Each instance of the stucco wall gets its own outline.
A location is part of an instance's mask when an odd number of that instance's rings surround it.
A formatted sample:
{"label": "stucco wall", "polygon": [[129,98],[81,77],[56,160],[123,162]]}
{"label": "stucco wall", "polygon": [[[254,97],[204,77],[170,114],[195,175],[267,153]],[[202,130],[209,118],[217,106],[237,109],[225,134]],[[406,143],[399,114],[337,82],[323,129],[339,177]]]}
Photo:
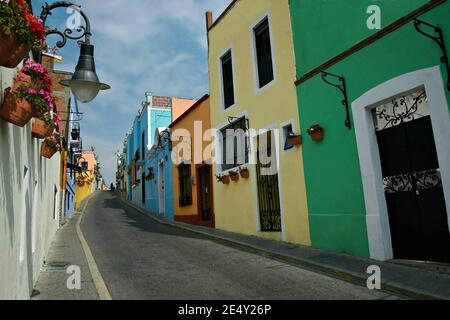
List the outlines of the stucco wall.
{"label": "stucco wall", "polygon": [[[23,128],[17,127],[0,119],[0,254],[2,262],[0,266],[0,299],[29,299],[43,262],[59,224],[58,210],[60,191],[60,154],[56,153],[50,161],[40,157],[40,141],[31,137],[31,121]],[[16,70],[0,68],[0,103],[3,103],[3,92],[6,87],[10,86]]]}
{"label": "stucco wall", "polygon": [[[214,128],[220,128],[228,123],[228,116],[248,115],[251,128],[257,129],[272,128],[281,129],[286,122],[293,122],[294,131],[299,132],[299,127],[296,92],[294,84],[295,74],[292,37],[288,0],[260,0],[258,1],[238,1],[209,32],[209,69],[211,100],[211,123]],[[280,166],[279,176],[281,196],[283,227],[283,233],[259,233],[259,215],[255,168],[250,168],[250,179],[242,179],[237,183],[226,185],[215,183],[214,198],[217,228],[275,239],[281,239],[294,243],[309,245],[310,241],[308,215],[301,153],[299,147],[290,152],[280,152],[279,162]],[[252,28],[268,12],[271,18],[275,72],[275,83],[261,92],[256,92],[252,40]],[[230,46],[233,52],[236,107],[222,112],[219,75],[219,59]],[[252,153],[257,153],[254,147],[256,139],[252,139]],[[221,172],[216,165],[216,173]]]}
{"label": "stucco wall", "polygon": [[[342,94],[322,82],[320,74],[298,86],[298,102],[303,135],[307,137],[306,128],[319,122],[325,129],[325,140],[319,144],[313,142],[309,139],[305,139],[303,147],[310,217],[312,242],[315,247],[367,257],[370,255],[368,244],[365,202],[355,132],[344,127],[345,111],[341,104]],[[442,52],[433,41],[416,32],[412,21],[396,31],[333,66],[327,71],[345,76],[350,104],[356,99],[374,87],[398,76],[414,71],[439,65]],[[368,16],[364,10],[375,1],[357,1],[358,5],[350,8],[341,1],[315,0],[306,1],[292,0],[292,16],[296,54],[296,62],[299,76],[323,63],[328,56],[330,45],[329,41],[319,40],[326,38],[333,42],[342,36],[348,46],[362,40],[361,36],[373,34],[378,30],[369,31],[364,25]],[[395,1],[386,0],[377,2],[383,10],[383,26],[420,7],[425,1],[402,1],[401,5]],[[450,8],[448,2],[419,17],[425,21],[438,25],[445,31],[450,29],[448,15]],[[332,15],[343,21],[354,20],[353,24],[360,24],[358,28],[349,28],[341,22],[337,28],[331,23],[325,29],[311,28],[311,35],[306,35],[305,31],[320,21],[326,21]],[[444,32],[446,43],[450,42],[449,32]],[[443,78],[447,80],[447,75],[443,71]],[[337,46],[338,50],[349,48]],[[336,54],[341,53],[333,49]]]}

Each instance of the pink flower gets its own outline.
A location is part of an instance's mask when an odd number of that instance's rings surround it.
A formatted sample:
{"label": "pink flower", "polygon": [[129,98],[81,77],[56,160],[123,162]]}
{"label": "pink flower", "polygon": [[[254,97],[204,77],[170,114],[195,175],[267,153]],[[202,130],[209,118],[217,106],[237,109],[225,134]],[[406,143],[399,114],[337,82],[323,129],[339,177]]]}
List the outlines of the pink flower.
{"label": "pink flower", "polygon": [[27,94],[34,95],[38,94],[37,93],[37,91],[33,89],[29,88],[28,90],[27,88]]}

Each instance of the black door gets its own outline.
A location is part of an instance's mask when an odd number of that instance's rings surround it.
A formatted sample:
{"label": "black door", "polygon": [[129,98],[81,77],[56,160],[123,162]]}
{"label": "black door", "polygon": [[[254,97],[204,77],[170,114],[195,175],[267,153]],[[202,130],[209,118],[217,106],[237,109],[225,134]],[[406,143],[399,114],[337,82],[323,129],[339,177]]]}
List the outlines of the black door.
{"label": "black door", "polygon": [[425,261],[450,262],[450,238],[445,201],[431,119],[427,108],[425,92],[396,99],[391,103],[377,109],[376,115],[378,120],[377,137],[380,153],[391,232],[395,259],[403,259]]}
{"label": "black door", "polygon": [[[257,164],[256,168],[257,174],[258,197],[260,217],[261,231],[276,232],[282,231],[281,222],[281,213],[280,198],[278,178],[278,172],[276,171],[275,149],[272,132],[270,131],[266,134],[257,137],[257,142],[258,146],[257,153]],[[269,170],[269,168],[275,169],[275,170]]]}
{"label": "black door", "polygon": [[212,203],[211,180],[211,166],[204,166],[199,169],[200,186],[199,184],[200,200],[201,217],[203,221],[207,221],[211,220],[212,216]]}

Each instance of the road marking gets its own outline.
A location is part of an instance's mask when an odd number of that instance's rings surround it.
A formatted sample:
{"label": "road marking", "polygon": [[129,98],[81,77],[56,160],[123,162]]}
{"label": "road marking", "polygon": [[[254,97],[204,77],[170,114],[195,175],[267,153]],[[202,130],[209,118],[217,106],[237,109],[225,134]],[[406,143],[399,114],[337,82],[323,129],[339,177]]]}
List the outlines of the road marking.
{"label": "road marking", "polygon": [[112,297],[108,289],[100,272],[90,248],[82,232],[81,227],[81,223],[83,219],[86,210],[91,199],[91,197],[89,197],[82,211],[79,219],[76,225],[76,229],[78,237],[82,245],[88,264],[93,281],[99,296],[100,300],[112,300]]}

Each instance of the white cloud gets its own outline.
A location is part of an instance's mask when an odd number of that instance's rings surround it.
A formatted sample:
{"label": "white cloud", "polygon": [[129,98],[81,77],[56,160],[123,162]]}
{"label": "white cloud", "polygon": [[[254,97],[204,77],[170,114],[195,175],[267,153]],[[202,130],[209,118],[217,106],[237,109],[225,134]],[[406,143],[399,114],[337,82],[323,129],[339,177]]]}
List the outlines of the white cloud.
{"label": "white cloud", "polygon": [[[206,44],[205,11],[213,11],[216,18],[230,2],[230,0],[111,0],[105,1],[83,0],[79,2],[90,19],[93,33],[92,41],[96,48],[95,56],[97,65],[97,71],[101,80],[111,85],[112,89],[106,92],[102,92],[94,102],[88,105],[80,105],[81,111],[85,113],[82,129],[85,147],[94,146],[101,160],[103,176],[110,182],[114,181],[116,164],[114,154],[122,145],[122,139],[130,127],[146,91],[151,91],[159,95],[198,98],[208,91],[208,78]],[[69,60],[63,65],[69,70],[73,70],[76,61]],[[60,54],[66,55],[63,48]],[[74,56],[78,56],[78,52],[74,52]]]}

